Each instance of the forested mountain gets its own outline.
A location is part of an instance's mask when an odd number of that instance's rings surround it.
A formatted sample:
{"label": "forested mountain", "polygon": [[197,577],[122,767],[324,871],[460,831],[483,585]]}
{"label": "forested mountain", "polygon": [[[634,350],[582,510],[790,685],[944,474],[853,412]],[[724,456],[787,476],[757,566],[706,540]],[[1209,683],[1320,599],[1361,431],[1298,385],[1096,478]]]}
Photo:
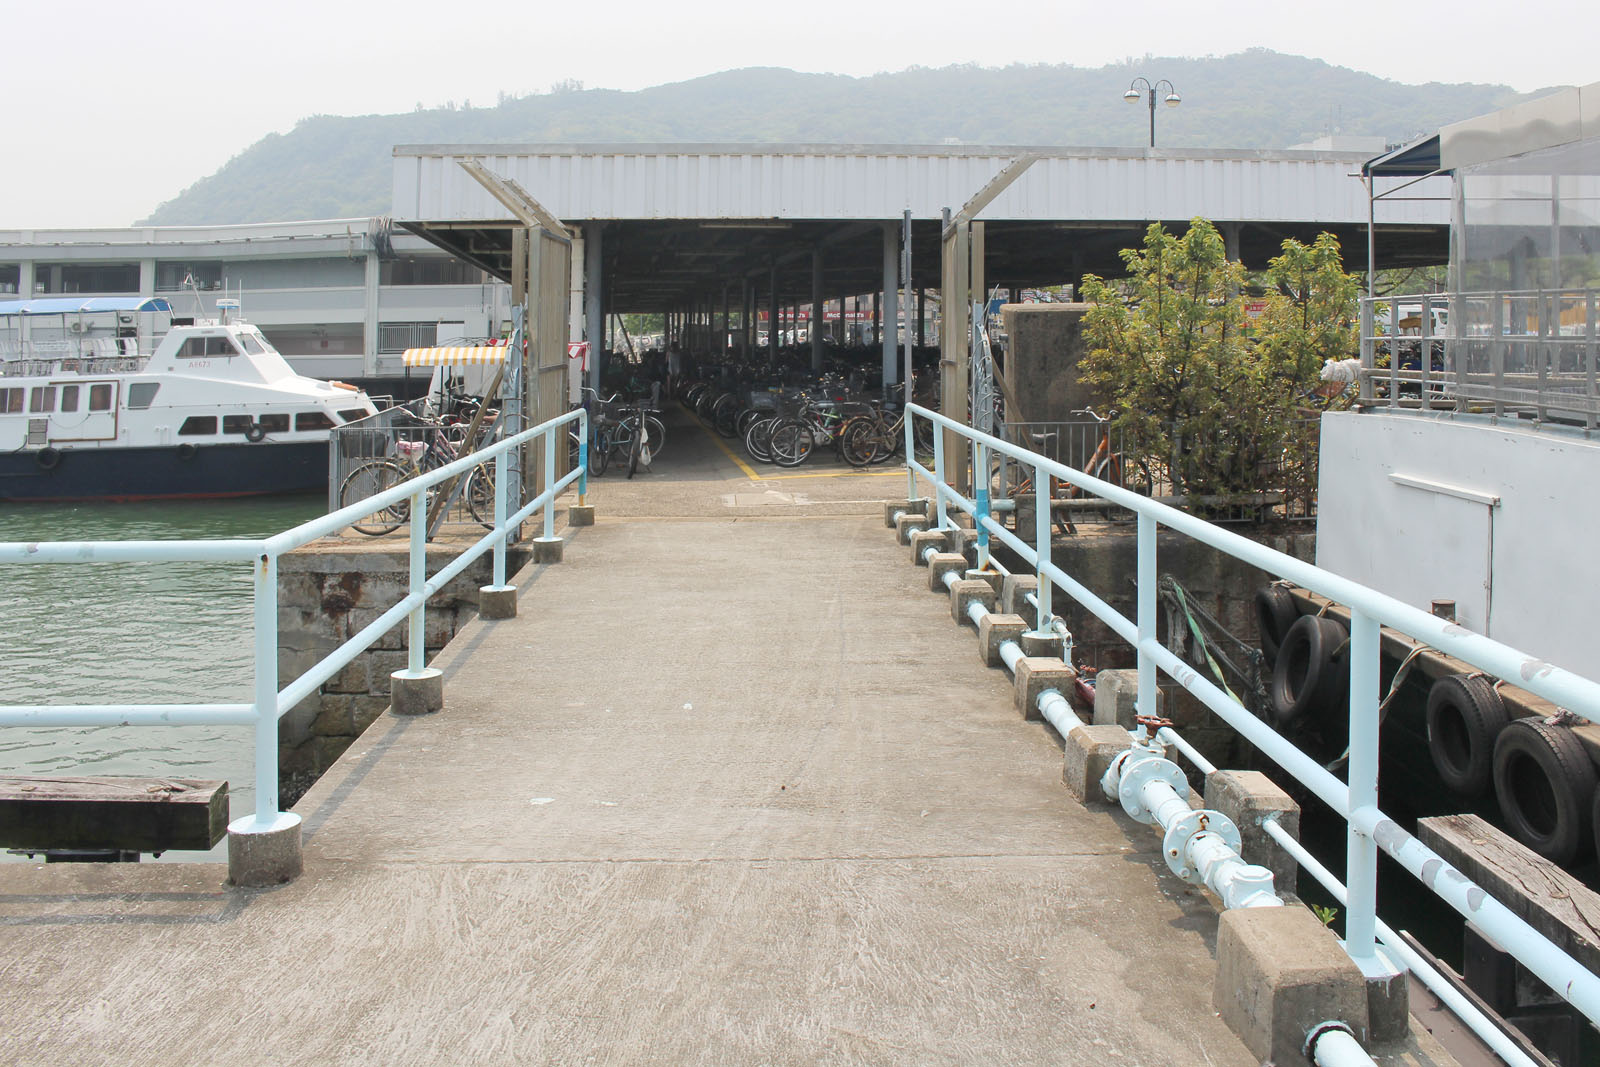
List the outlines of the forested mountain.
{"label": "forested mountain", "polygon": [[1499,84],[1407,85],[1310,59],[1256,49],[1222,58],[1148,58],[1091,70],[1061,65],[919,68],[861,78],[765,68],[735,70],[633,92],[560,87],[550,93],[503,99],[493,106],[449,105],[401,114],[306,118],[286,134],[269,135],[153,212],[146,224],[198,224],[364,216],[389,212],[392,146],[415,143],[729,142],[940,143],[951,137],[965,143],[1108,147],[1145,145],[1148,133],[1148,108],[1126,103],[1121,95],[1138,73],[1172,80],[1183,99],[1179,108],[1158,107],[1157,144],[1165,147],[1282,148],[1334,132],[1400,141],[1526,98]]}

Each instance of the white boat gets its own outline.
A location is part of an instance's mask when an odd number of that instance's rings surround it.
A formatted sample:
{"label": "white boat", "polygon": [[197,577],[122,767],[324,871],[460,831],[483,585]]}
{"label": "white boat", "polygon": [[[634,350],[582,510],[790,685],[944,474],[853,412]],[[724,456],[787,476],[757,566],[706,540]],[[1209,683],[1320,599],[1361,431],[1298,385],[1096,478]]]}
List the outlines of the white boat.
{"label": "white boat", "polygon": [[[256,495],[325,489],[330,429],[376,413],[372,401],[356,387],[304,377],[296,373],[257,328],[237,317],[237,301],[219,300],[217,319],[178,317],[164,298],[65,298],[0,302],[0,501],[121,500]],[[151,352],[144,352],[159,314],[169,327]]]}

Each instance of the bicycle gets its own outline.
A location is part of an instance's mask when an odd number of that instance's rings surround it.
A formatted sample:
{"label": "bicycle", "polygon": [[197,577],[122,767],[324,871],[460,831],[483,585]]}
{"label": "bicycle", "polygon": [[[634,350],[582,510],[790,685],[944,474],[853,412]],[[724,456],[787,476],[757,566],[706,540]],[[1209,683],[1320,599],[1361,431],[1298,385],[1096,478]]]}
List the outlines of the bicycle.
{"label": "bicycle", "polygon": [[[1129,461],[1122,452],[1113,450],[1111,440],[1111,417],[1101,417],[1092,407],[1072,410],[1072,414],[1086,414],[1098,424],[1100,435],[1096,448],[1083,470],[1093,477],[1144,496],[1153,495],[1154,478],[1145,460],[1135,457]],[[1082,498],[1088,495],[1086,491],[1074,485],[1069,488],[1068,498]],[[1108,505],[1108,518],[1118,522],[1110,513],[1116,509]]]}
{"label": "bicycle", "polygon": [[[360,465],[350,472],[341,484],[339,492],[339,507],[350,506],[454,461],[459,457],[446,435],[435,432],[431,441],[403,440],[395,442],[395,459],[376,459]],[[494,526],[495,485],[493,464],[485,462],[477,465],[467,474],[462,496],[473,519],[491,530]],[[410,498],[405,498],[350,524],[356,531],[369,536],[382,536],[410,522]],[[429,487],[424,494],[427,507],[431,513],[438,487]]]}

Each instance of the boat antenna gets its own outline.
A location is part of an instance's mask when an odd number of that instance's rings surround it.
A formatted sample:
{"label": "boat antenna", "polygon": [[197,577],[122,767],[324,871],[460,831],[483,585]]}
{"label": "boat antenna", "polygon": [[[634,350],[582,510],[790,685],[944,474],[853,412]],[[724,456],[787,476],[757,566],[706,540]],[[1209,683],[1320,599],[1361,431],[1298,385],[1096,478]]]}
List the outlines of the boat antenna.
{"label": "boat antenna", "polygon": [[195,318],[199,319],[205,317],[205,307],[199,291],[196,279],[191,271],[186,274],[183,284],[189,288],[193,295],[196,305]]}

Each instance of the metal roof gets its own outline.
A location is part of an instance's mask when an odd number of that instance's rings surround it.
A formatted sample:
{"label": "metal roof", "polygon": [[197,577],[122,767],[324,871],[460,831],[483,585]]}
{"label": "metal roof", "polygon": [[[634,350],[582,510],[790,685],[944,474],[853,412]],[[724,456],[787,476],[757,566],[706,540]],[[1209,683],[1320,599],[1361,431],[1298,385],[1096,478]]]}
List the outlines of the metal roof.
{"label": "metal roof", "polygon": [[137,312],[170,312],[172,308],[166,298],[127,297],[50,297],[25,300],[0,301],[0,315],[74,314],[81,313]]}

